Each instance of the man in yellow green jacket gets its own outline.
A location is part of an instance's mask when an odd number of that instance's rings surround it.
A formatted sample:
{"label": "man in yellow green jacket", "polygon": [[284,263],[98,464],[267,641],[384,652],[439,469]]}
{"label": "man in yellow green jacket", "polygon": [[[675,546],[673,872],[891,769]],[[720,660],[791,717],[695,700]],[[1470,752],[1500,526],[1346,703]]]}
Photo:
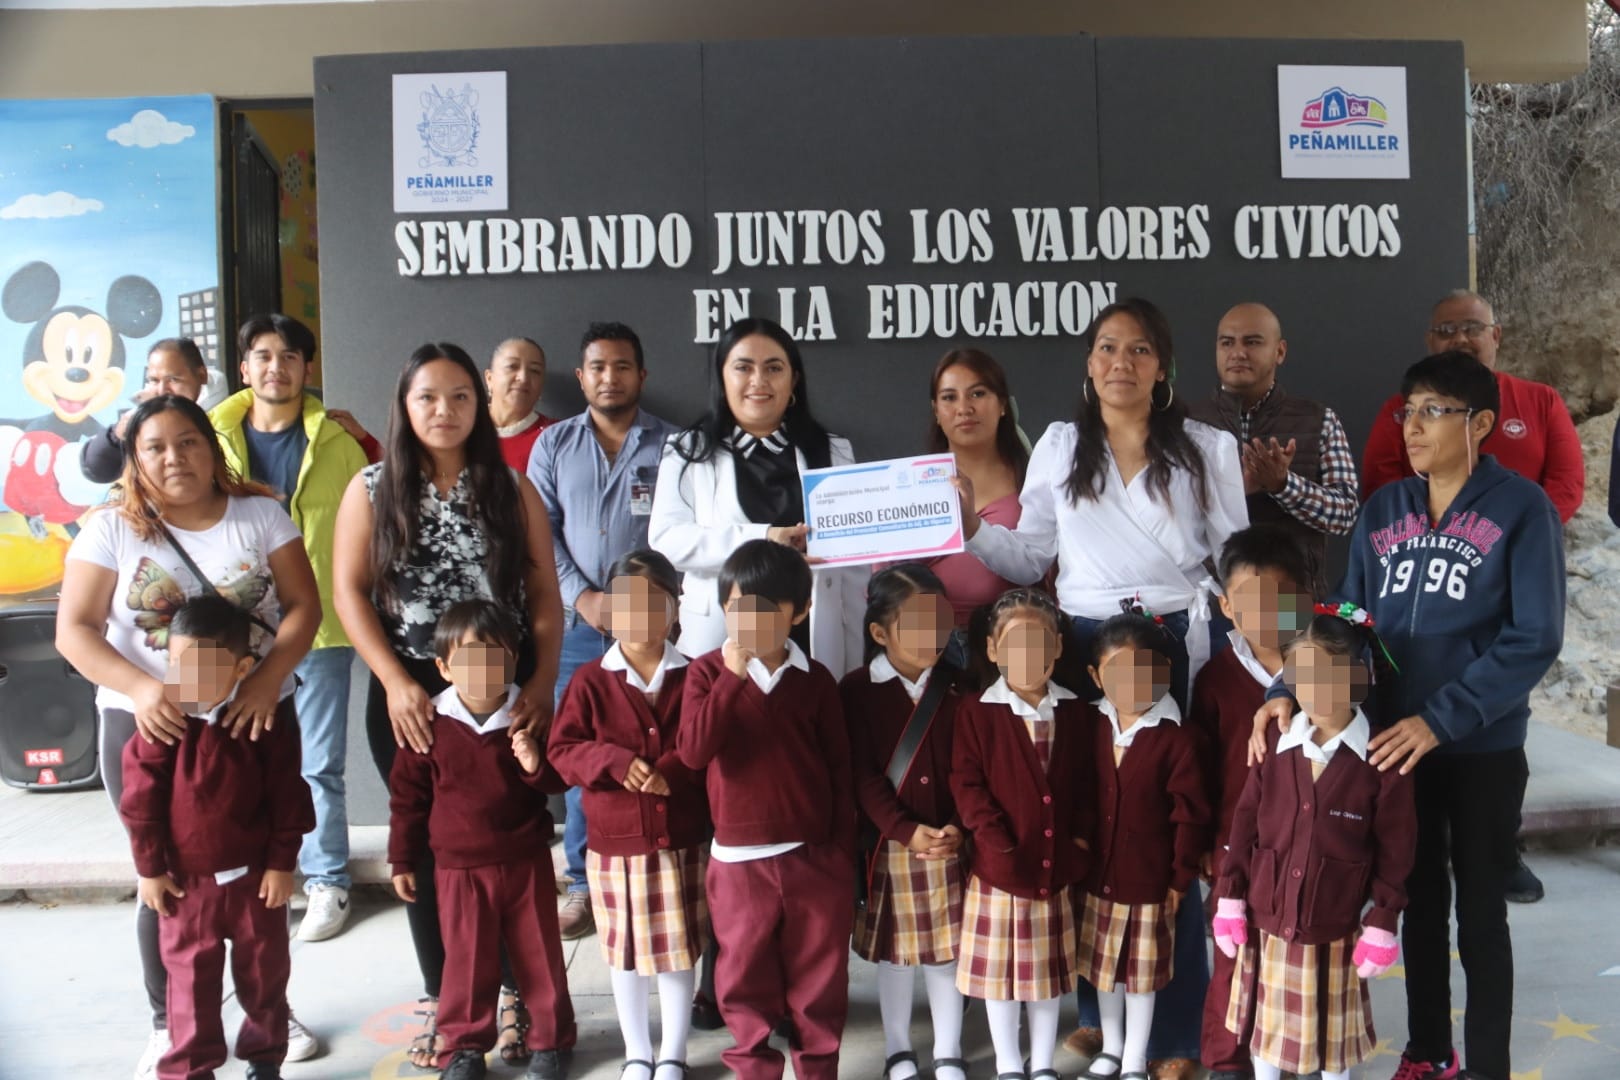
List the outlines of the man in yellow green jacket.
{"label": "man in yellow green jacket", "polygon": [[316,345],[310,329],[291,317],[276,314],[251,317],[238,332],[243,388],[209,412],[226,456],[235,471],[273,488],[302,534],[322,600],[323,618],[311,650],[297,670],[300,682],[294,698],[302,735],[303,773],[315,801],[317,828],[305,836],[298,859],[310,902],[298,936],[304,941],[319,941],[337,934],[345,924],[349,912],[348,833],[344,777],[350,680],[355,653],[332,606],[333,538],[339,504],[351,478],[367,464],[367,453],[304,387]]}

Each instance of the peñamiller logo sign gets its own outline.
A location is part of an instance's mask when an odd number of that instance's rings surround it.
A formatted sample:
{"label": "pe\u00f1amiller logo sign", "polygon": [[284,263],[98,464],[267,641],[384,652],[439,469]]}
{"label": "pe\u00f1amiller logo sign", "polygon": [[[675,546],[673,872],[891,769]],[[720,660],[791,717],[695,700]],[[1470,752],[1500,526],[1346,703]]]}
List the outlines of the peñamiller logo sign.
{"label": "pe\u00f1amiller logo sign", "polygon": [[1282,178],[1328,179],[1408,179],[1410,175],[1405,67],[1377,67],[1278,65],[1278,112]]}

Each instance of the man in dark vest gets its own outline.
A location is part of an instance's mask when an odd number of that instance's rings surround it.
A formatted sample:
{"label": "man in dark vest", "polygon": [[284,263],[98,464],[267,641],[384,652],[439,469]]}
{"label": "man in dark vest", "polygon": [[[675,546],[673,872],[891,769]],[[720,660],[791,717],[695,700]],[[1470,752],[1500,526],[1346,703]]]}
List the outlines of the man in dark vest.
{"label": "man in dark vest", "polygon": [[1261,303],[1242,303],[1227,311],[1218,324],[1216,354],[1219,387],[1209,399],[1190,404],[1192,418],[1232,432],[1241,448],[1250,522],[1275,522],[1295,533],[1312,556],[1319,579],[1325,569],[1327,534],[1348,535],[1354,527],[1359,507],[1356,467],[1343,426],[1334,411],[1319,403],[1287,394],[1277,382],[1276,373],[1286,358],[1287,348],[1277,316]]}

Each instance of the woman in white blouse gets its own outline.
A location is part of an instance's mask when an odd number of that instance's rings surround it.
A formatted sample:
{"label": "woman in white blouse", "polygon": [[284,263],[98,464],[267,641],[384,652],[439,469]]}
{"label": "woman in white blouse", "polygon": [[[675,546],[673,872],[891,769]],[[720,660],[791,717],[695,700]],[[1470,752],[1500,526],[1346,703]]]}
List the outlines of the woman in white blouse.
{"label": "woman in white blouse", "polygon": [[[805,551],[808,530],[803,521],[802,470],[854,463],[849,441],[829,434],[811,415],[804,366],[796,343],[781,326],[765,318],[749,318],[730,325],[715,345],[709,412],[666,445],[657,480],[649,526],[649,542],[683,573],[678,648],[690,657],[721,647],[725,637],[724,611],[717,593],[718,574],[727,557],[744,541],[765,538]],[[861,664],[865,573],[845,568],[817,569],[808,625],[800,624],[800,647],[839,677]]]}
{"label": "woman in white blouse", "polygon": [[[962,482],[967,548],[997,574],[1022,584],[1037,581],[1057,560],[1056,597],[1071,620],[1063,666],[1073,672],[1089,661],[1093,636],[1102,620],[1121,611],[1121,602],[1136,599],[1168,627],[1182,647],[1173,651],[1171,694],[1185,710],[1192,677],[1210,653],[1211,598],[1217,587],[1205,569],[1231,533],[1248,525],[1238,445],[1227,433],[1189,419],[1174,393],[1172,340],[1167,320],[1152,303],[1130,298],[1102,308],[1090,327],[1087,372],[1076,422],[1052,424],[1034,447],[1021,495],[1022,515],[1015,530],[977,521],[970,482]],[[1162,1063],[1159,1075],[1190,1076],[1198,1064],[1202,1003],[1208,979],[1201,894],[1194,888],[1177,911],[1174,979],[1158,996],[1148,1047],[1150,1057]],[[1084,1043],[1100,1036],[1095,990],[1083,982],[1078,993],[1081,1030],[1070,1040]],[[1093,1061],[1091,1076],[1117,1076],[1117,1064]],[[1101,696],[1096,686],[1076,685],[1077,693]]]}

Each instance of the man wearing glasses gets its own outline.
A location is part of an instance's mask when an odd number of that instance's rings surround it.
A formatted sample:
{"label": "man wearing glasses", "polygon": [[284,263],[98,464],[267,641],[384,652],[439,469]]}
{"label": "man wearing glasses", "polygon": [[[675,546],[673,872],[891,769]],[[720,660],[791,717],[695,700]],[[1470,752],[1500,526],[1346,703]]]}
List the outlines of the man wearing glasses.
{"label": "man wearing glasses", "polygon": [[[1501,411],[1496,427],[1481,447],[1481,453],[1493,455],[1500,464],[1538,483],[1550,497],[1565,525],[1574,516],[1584,497],[1585,471],[1580,441],[1566,407],[1555,388],[1496,370],[1496,360],[1502,332],[1489,303],[1475,292],[1456,289],[1434,307],[1425,339],[1429,355],[1454,350],[1471,354],[1494,371],[1501,395]],[[1413,475],[1400,426],[1392,417],[1407,403],[1397,394],[1383,404],[1368,439],[1362,459],[1362,501],[1386,483]]]}

